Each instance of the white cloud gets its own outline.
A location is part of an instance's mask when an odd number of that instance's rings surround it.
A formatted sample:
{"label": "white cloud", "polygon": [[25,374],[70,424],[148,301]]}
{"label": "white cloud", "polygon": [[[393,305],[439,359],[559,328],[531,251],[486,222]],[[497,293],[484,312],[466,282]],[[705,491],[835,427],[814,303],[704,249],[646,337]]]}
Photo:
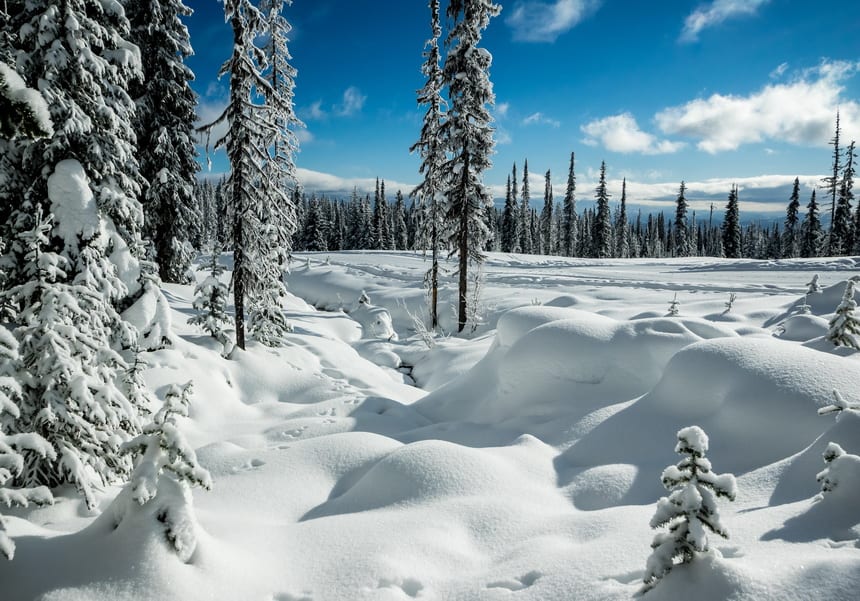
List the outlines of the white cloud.
{"label": "white cloud", "polygon": [[342,103],[334,108],[339,116],[351,116],[361,111],[364,106],[367,97],[361,94],[361,92],[356,86],[351,86],[344,91],[343,96]]}
{"label": "white cloud", "polygon": [[314,140],[314,135],[307,128],[301,127],[295,130],[295,134],[297,139],[300,144],[303,144],[311,142]]}
{"label": "white cloud", "polygon": [[[195,123],[195,127],[199,127],[211,124],[223,114],[228,102],[227,98],[216,99],[210,100],[200,100],[196,108],[197,121]],[[210,130],[208,137],[210,152],[212,152],[212,146],[226,134],[228,126],[226,118]],[[197,134],[198,142],[202,146],[207,144],[207,134]]]}
{"label": "white cloud", "polygon": [[787,70],[789,65],[787,62],[783,62],[774,69],[768,76],[772,79],[779,79]]}
{"label": "white cloud", "polygon": [[640,129],[634,117],[629,113],[623,113],[618,115],[606,117],[584,125],[580,128],[586,135],[585,143],[592,146],[601,145],[609,151],[624,153],[660,154],[674,153],[681,149],[685,144],[681,142],[675,142],[667,140],[659,140],[653,135],[645,132]]}
{"label": "white cloud", "polygon": [[[315,192],[335,195],[339,197],[346,197],[352,194],[353,189],[357,189],[362,194],[375,192],[376,178],[345,178],[335,175],[298,167],[296,171],[297,178],[303,189],[308,192]],[[404,183],[386,179],[386,191],[392,195],[399,189],[406,195],[414,188],[416,184]]]}
{"label": "white cloud", "polygon": [[497,126],[494,133],[495,142],[499,145],[507,145],[512,144],[513,140],[509,132],[505,129]]}
{"label": "white cloud", "polygon": [[568,31],[596,11],[600,4],[600,0],[557,0],[545,2],[529,0],[517,3],[511,15],[506,20],[506,24],[513,29],[513,36],[515,40],[527,42],[554,42],[558,36]]}
{"label": "white cloud", "polygon": [[540,112],[536,112],[522,120],[522,125],[548,125],[555,128],[560,127],[561,123],[557,120],[548,117]]}
{"label": "white cloud", "polygon": [[695,42],[698,38],[698,34],[703,30],[720,24],[729,19],[740,16],[754,15],[762,5],[766,4],[771,0],[714,0],[708,4],[699,7],[692,13],[686,17],[680,40],[686,42]]}
{"label": "white cloud", "polygon": [[506,118],[509,112],[510,108],[510,103],[506,102],[502,102],[504,103],[499,103],[495,105],[495,117],[502,119]]}
{"label": "white cloud", "polygon": [[733,150],[744,144],[772,140],[808,145],[826,145],[833,133],[836,111],[840,111],[844,139],[860,138],[860,103],[842,98],[845,80],[853,76],[860,67],[860,62],[837,61],[833,62],[824,61],[818,67],[804,71],[794,80],[788,83],[771,84],[748,96],[714,94],[706,99],[697,99],[680,106],[667,108],[656,115],[657,122],[663,134],[688,136],[699,140],[698,148],[712,154],[722,151]]}

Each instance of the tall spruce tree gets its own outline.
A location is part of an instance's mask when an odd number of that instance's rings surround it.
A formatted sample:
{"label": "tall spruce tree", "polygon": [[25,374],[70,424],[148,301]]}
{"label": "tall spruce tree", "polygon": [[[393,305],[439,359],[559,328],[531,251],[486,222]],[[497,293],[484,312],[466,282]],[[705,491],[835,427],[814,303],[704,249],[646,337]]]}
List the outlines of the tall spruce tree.
{"label": "tall spruce tree", "polygon": [[545,177],[544,204],[540,218],[540,229],[542,253],[548,255],[553,253],[554,238],[553,207],[554,204],[551,178],[551,171],[547,170]]}
{"label": "tall spruce tree", "polygon": [[227,121],[227,133],[215,143],[216,147],[224,146],[231,165],[231,172],[228,180],[229,198],[233,216],[232,225],[234,258],[233,277],[233,291],[235,316],[236,346],[245,350],[245,302],[247,293],[254,281],[253,265],[248,254],[253,228],[256,224],[255,209],[264,201],[259,183],[269,177],[265,169],[269,157],[267,149],[276,126],[269,121],[264,96],[271,86],[262,73],[266,63],[265,53],[254,42],[266,29],[265,15],[249,0],[224,0],[225,19],[230,23],[233,31],[233,48],[231,57],[221,66],[220,75],[230,75],[230,95],[227,107],[220,117],[203,129],[210,130],[217,124]]}
{"label": "tall spruce tree", "polygon": [[620,201],[619,213],[616,230],[617,232],[617,251],[616,255],[621,258],[628,258],[631,256],[630,251],[630,235],[627,215],[626,200],[626,177],[622,182],[622,193]]}
{"label": "tall spruce tree", "polygon": [[722,227],[722,235],[723,253],[726,258],[739,258],[741,255],[741,229],[740,224],[738,190],[736,185],[733,185],[729,195]]}
{"label": "tall spruce tree", "polygon": [[605,161],[602,161],[600,171],[598,186],[595,191],[597,208],[597,213],[594,225],[594,254],[599,258],[607,258],[612,256],[612,233],[609,203],[610,196],[607,191]]}
{"label": "tall spruce tree", "polygon": [[[832,174],[821,180],[823,184],[823,188],[828,190],[830,198],[830,206],[831,228],[833,227],[836,209],[837,197],[840,185],[841,159],[842,152],[840,145],[841,130],[840,123],[840,114],[838,109],[837,111],[834,135],[829,144],[833,147],[833,153]],[[828,252],[830,243],[828,239]]]}
{"label": "tall spruce tree", "polygon": [[444,213],[442,203],[442,195],[446,187],[445,177],[446,145],[442,136],[443,110],[444,102],[442,95],[444,84],[439,46],[441,30],[438,0],[429,0],[431,18],[431,38],[425,43],[424,60],[422,71],[426,78],[425,86],[417,92],[418,105],[427,107],[424,117],[419,140],[410,148],[410,152],[418,152],[422,160],[419,171],[425,178],[410,194],[418,199],[420,217],[416,245],[423,251],[429,250],[431,254],[431,265],[426,277],[429,290],[429,297],[431,329],[438,328],[438,311],[439,256],[444,226]]}
{"label": "tall spruce tree", "polygon": [[691,252],[689,241],[689,232],[687,212],[688,206],[685,195],[686,190],[686,186],[683,180],[680,185],[679,192],[676,202],[676,207],[674,223],[675,249],[675,256],[682,257],[690,256]]}
{"label": "tall spruce tree", "polygon": [[395,204],[392,217],[393,225],[394,248],[397,250],[406,250],[408,245],[406,219],[404,199],[400,190],[397,190]]}
{"label": "tall spruce tree", "polygon": [[190,241],[199,238],[202,221],[193,193],[198,166],[193,136],[196,96],[189,85],[195,76],[183,61],[193,54],[188,32],[180,17],[189,17],[193,12],[180,0],[128,0],[126,8],[131,27],[131,39],[141,50],[143,78],[132,83],[130,93],[136,104],[134,124],[141,175],[145,180],[141,194],[145,218],[144,235],[152,241],[161,279],[166,282],[187,283],[191,281],[189,270],[194,254]]}
{"label": "tall spruce tree", "polygon": [[852,213],[854,166],[854,160],[856,156],[854,150],[854,141],[845,150],[845,163],[839,187],[839,191],[833,223],[831,224],[830,251],[831,256],[844,255],[850,253],[854,246],[855,231]]}
{"label": "tall spruce tree", "polygon": [[520,208],[520,246],[521,252],[528,254],[533,252],[533,248],[534,240],[532,236],[531,227],[530,190],[528,164],[527,158],[524,163],[522,186],[522,194]]}
{"label": "tall spruce tree", "polygon": [[518,222],[518,210],[516,198],[514,196],[510,174],[507,179],[505,204],[502,219],[502,228],[501,251],[510,253],[515,252],[519,249]]}
{"label": "tall spruce tree", "polygon": [[799,178],[795,178],[789,203],[787,207],[781,246],[782,256],[786,258],[794,258],[799,256],[800,252],[800,225],[799,210],[800,206],[799,197],[799,188],[800,190]]}
{"label": "tall spruce tree", "polygon": [[823,234],[819,214],[819,206],[816,199],[816,191],[813,190],[811,196],[801,227],[800,256],[805,258],[821,256]]}
{"label": "tall spruce tree", "polygon": [[577,252],[577,220],[575,192],[576,188],[575,165],[575,153],[571,151],[567,185],[564,200],[563,211],[562,232],[560,232],[562,251],[565,256],[574,256]]}
{"label": "tall spruce tree", "polygon": [[488,72],[493,58],[488,51],[478,46],[483,31],[489,24],[491,18],[499,14],[501,7],[490,0],[450,0],[446,15],[452,22],[447,41],[450,48],[443,69],[443,78],[448,87],[450,108],[442,128],[442,135],[447,141],[451,156],[444,166],[447,184],[447,217],[451,225],[448,237],[454,253],[458,254],[458,331],[463,331],[467,321],[469,263],[481,263],[484,258],[482,249],[489,233],[484,222],[485,207],[492,205],[492,197],[482,183],[482,173],[491,166],[490,158],[494,144],[489,108],[495,100]]}

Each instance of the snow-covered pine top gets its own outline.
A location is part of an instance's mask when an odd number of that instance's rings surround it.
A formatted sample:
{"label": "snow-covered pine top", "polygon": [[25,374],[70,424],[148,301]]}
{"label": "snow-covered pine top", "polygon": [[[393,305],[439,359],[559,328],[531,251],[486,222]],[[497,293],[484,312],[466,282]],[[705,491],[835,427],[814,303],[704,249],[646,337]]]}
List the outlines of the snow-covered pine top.
{"label": "snow-covered pine top", "polygon": [[707,451],[709,442],[707,434],[698,426],[690,426],[677,431],[678,442],[675,449],[675,453],[688,453],[700,457],[704,455]]}

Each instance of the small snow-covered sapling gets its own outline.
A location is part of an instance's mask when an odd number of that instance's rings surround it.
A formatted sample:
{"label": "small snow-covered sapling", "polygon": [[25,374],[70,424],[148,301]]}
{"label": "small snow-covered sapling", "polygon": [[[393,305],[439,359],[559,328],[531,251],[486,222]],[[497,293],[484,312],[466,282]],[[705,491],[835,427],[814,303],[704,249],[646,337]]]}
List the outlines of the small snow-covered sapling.
{"label": "small snow-covered sapling", "polygon": [[737,296],[733,291],[729,295],[729,299],[725,304],[726,309],[725,309],[724,313],[729,313],[732,309]]}
{"label": "small snow-covered sapling", "polygon": [[678,316],[679,314],[680,301],[678,301],[676,292],[672,301],[670,301],[668,313],[669,316]]}
{"label": "small snow-covered sapling", "polygon": [[729,534],[721,522],[717,509],[716,498],[721,496],[734,501],[736,494],[736,481],[732,474],[713,474],[709,460],[704,457],[708,447],[708,438],[704,431],[696,425],[681,429],[677,434],[678,442],[674,451],[685,456],[677,465],[670,465],[663,472],[661,480],[665,488],[671,491],[670,496],[659,499],[655,514],[649,523],[652,528],[668,527],[668,532],[657,533],[651,544],[653,551],[647,562],[640,595],[649,591],[676,565],[675,560],[680,558],[680,563],[690,563],[698,554],[710,551],[707,530],[727,539]]}
{"label": "small snow-covered sapling", "polygon": [[820,483],[821,487],[822,493],[832,492],[838,485],[837,469],[834,469],[834,464],[839,458],[847,455],[843,448],[834,442],[829,442],[823,454],[823,458],[827,467],[816,475],[816,480]]}
{"label": "small snow-covered sapling", "polygon": [[811,307],[808,303],[808,293],[804,295],[803,302],[798,308],[801,314],[811,314]]}
{"label": "small snow-covered sapling", "polygon": [[834,402],[830,405],[827,405],[818,409],[818,415],[827,415],[833,413],[840,414],[844,411],[849,411],[860,412],[860,403],[847,403],[838,391],[834,389],[832,392],[834,398]]}
{"label": "small snow-covered sapling", "polygon": [[140,435],[122,446],[122,451],[137,456],[135,468],[126,487],[132,499],[140,506],[165,497],[158,519],[165,524],[166,537],[182,560],[188,562],[196,547],[195,522],[188,493],[188,486],[198,486],[210,491],[212,482],[209,472],[198,463],[195,452],[179,428],[179,418],[188,416],[192,385],[190,381],[184,386],[172,385],[166,395],[163,407],[154,415],[152,422],[146,425]]}
{"label": "small snow-covered sapling", "polygon": [[822,293],[822,287],[819,281],[819,275],[815,274],[811,280],[811,281],[806,284],[808,289],[807,290],[807,294],[818,293]]}
{"label": "small snow-covered sapling", "polygon": [[860,320],[855,313],[856,305],[854,297],[855,280],[849,279],[846,283],[846,287],[841,301],[829,323],[829,330],[826,338],[837,346],[844,346],[860,350]]}

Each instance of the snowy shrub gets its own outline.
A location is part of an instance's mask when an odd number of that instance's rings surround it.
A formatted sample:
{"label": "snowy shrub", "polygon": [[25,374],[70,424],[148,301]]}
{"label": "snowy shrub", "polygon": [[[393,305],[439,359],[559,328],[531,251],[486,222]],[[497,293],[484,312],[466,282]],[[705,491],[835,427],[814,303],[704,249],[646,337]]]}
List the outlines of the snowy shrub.
{"label": "snowy shrub", "polygon": [[811,280],[811,281],[807,283],[807,294],[817,293],[821,293],[823,289],[819,281],[819,275],[815,274]]}
{"label": "snowy shrub", "polygon": [[844,346],[860,350],[860,340],[856,337],[860,335],[860,319],[855,315],[856,303],[854,299],[855,280],[851,279],[846,282],[846,287],[841,302],[837,308],[834,316],[829,323],[830,328],[826,338],[837,346]]}
{"label": "snowy shrub", "polygon": [[218,261],[219,251],[213,252],[210,273],[195,289],[195,299],[193,303],[193,308],[200,312],[188,320],[188,324],[197,325],[205,330],[223,346],[223,356],[228,356],[232,350],[234,344],[229,332],[231,321],[226,312],[228,297],[228,287],[222,280],[223,268]]}
{"label": "snowy shrub", "polygon": [[668,316],[679,316],[679,311],[680,303],[677,298],[677,292],[675,294],[672,301],[670,301],[668,312]]}
{"label": "snowy shrub", "polygon": [[716,497],[724,497],[734,501],[736,494],[736,481],[732,474],[712,474],[710,461],[704,457],[708,447],[708,437],[699,426],[690,426],[677,432],[678,442],[674,451],[685,456],[677,465],[667,467],[661,477],[664,487],[672,492],[658,501],[657,509],[650,523],[651,528],[668,527],[668,532],[656,534],[651,545],[653,551],[647,562],[640,595],[650,590],[675,566],[675,560],[680,558],[681,563],[689,563],[700,553],[710,551],[707,530],[725,538],[729,536],[721,522],[717,511]]}
{"label": "snowy shrub", "polygon": [[[0,503],[6,507],[17,506],[27,507],[30,502],[39,505],[51,504],[53,500],[50,490],[43,486],[19,489],[6,488],[7,484],[21,473],[24,467],[24,459],[21,452],[28,451],[45,458],[56,459],[56,454],[52,446],[44,438],[34,433],[6,434],[6,418],[16,419],[21,416],[17,403],[21,394],[21,387],[13,375],[12,367],[17,357],[17,342],[4,328],[0,327]],[[14,555],[15,545],[6,533],[3,515],[0,513],[0,554],[11,560]]]}
{"label": "snowy shrub", "polygon": [[724,314],[731,312],[734,303],[737,297],[737,295],[733,292],[729,294],[729,299],[725,304],[725,309]]}
{"label": "snowy shrub", "polygon": [[803,302],[798,308],[801,314],[811,314],[811,307],[808,303],[808,293],[804,295]]}
{"label": "snowy shrub", "polygon": [[829,442],[823,454],[823,458],[827,467],[816,475],[816,479],[821,485],[822,493],[832,492],[838,485],[838,473],[841,458],[847,455],[843,448],[834,442]]}
{"label": "snowy shrub", "polygon": [[140,435],[123,445],[121,452],[136,456],[134,471],[124,491],[139,507],[151,502],[158,506],[157,518],[165,527],[165,536],[182,560],[188,562],[196,547],[196,522],[194,518],[188,486],[199,486],[210,491],[212,484],[210,473],[198,464],[195,452],[179,429],[178,419],[188,416],[190,397],[193,392],[191,381],[183,387],[172,385],[166,395],[163,407],[154,415],[152,422],[146,425]]}

